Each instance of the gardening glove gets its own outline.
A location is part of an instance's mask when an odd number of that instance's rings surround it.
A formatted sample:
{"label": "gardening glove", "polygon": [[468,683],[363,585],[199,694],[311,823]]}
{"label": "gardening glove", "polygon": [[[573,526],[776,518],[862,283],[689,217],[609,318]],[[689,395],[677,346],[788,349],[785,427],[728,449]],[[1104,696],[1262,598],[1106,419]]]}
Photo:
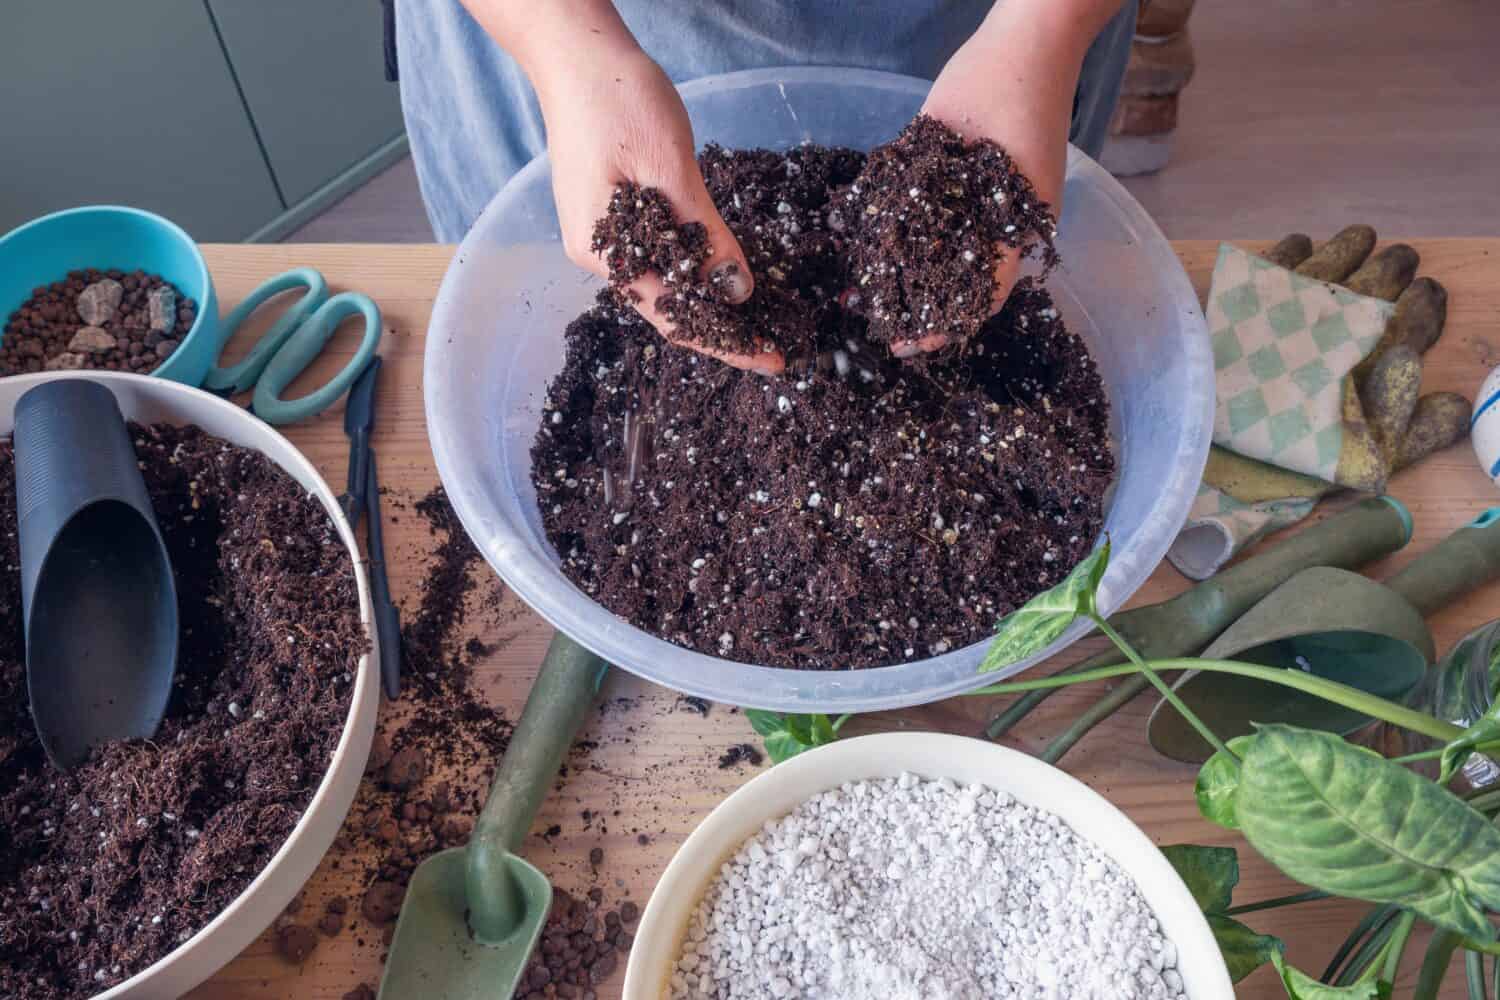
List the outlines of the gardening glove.
{"label": "gardening glove", "polygon": [[1314,252],[1309,237],[1294,233],[1258,258],[1230,245],[1221,245],[1206,309],[1214,342],[1218,393],[1214,440],[1202,486],[1169,558],[1184,575],[1200,580],[1211,576],[1238,552],[1273,531],[1304,519],[1323,496],[1342,488],[1379,492],[1392,473],[1459,439],[1467,432],[1469,402],[1453,393],[1439,393],[1420,398],[1421,355],[1440,335],[1446,313],[1446,291],[1432,279],[1412,280],[1419,261],[1414,249],[1398,243],[1371,257],[1376,235],[1368,226],[1350,226]]}

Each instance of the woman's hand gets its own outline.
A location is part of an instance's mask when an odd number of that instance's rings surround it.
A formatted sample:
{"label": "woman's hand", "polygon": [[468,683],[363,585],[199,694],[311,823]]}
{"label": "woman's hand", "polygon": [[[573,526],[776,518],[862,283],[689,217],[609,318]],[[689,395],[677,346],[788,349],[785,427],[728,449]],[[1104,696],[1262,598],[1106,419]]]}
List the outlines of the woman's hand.
{"label": "woman's hand", "polygon": [[[1120,6],[1121,0],[1002,0],[996,3],[979,29],[949,60],[933,86],[921,111],[941,121],[969,139],[987,138],[1001,146],[1031,183],[1038,196],[1059,216],[1073,103],[1083,59],[1090,43]],[[992,312],[999,312],[1019,277],[1021,253],[1004,247],[997,267]],[[938,333],[891,347],[900,357],[935,350],[948,344],[948,334]]]}
{"label": "woman's hand", "polygon": [[[663,192],[680,222],[699,222],[706,228],[711,254],[703,266],[705,279],[716,274],[731,303],[743,303],[753,292],[753,278],[743,251],[713,205],[697,165],[694,139],[686,111],[667,75],[639,48],[608,0],[551,0],[543,5],[516,0],[464,0],[488,32],[519,61],[536,90],[546,125],[555,196],[565,250],[574,264],[607,279],[606,263],[590,249],[594,223],[605,216],[614,189],[625,180]],[[638,297],[635,308],[667,339],[740,368],[776,375],[784,368],[784,358],[773,352],[735,354],[681,341],[655,304],[667,289],[660,276],[651,271],[629,285]]]}
{"label": "woman's hand", "polygon": [[[584,68],[576,64],[540,93],[553,163],[553,182],[565,249],[575,264],[607,278],[604,260],[590,249],[594,222],[605,215],[613,191],[624,180],[661,191],[671,203],[678,221],[704,224],[711,250],[703,278],[716,277],[732,303],[743,303],[753,291],[753,278],[742,250],[713,205],[698,167],[690,122],[678,94],[665,74],[646,55],[638,53],[611,63]],[[676,340],[671,322],[656,309],[656,301],[668,291],[660,275],[649,271],[629,286],[639,297],[635,308],[670,341],[697,350],[733,366],[769,374],[780,373],[785,360],[775,352],[732,353]]]}

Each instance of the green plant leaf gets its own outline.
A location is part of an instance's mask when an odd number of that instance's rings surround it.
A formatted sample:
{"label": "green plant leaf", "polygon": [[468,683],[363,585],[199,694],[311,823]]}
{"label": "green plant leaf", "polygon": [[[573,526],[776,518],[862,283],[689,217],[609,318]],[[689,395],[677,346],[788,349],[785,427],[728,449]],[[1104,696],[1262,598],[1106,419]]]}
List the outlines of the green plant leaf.
{"label": "green plant leaf", "polygon": [[[1195,783],[1195,795],[1201,815],[1213,822],[1232,831],[1239,828],[1235,815],[1234,802],[1240,779],[1240,762],[1220,752],[1216,752],[1201,767]],[[1242,758],[1256,735],[1251,734],[1231,739],[1227,745],[1234,754]]]}
{"label": "green plant leaf", "polygon": [[1284,944],[1279,938],[1258,933],[1236,920],[1217,913],[1210,913],[1207,919],[1228,969],[1232,982],[1239,982],[1275,956],[1279,956],[1284,951]]}
{"label": "green plant leaf", "polygon": [[1461,767],[1475,748],[1485,744],[1492,744],[1500,742],[1500,719],[1493,717],[1494,708],[1488,713],[1467,729],[1461,736],[1445,745],[1441,757],[1440,784],[1446,784]]}
{"label": "green plant leaf", "polygon": [[1204,914],[1221,913],[1230,906],[1232,892],[1240,877],[1235,848],[1192,845],[1168,845],[1160,849],[1182,878]]}
{"label": "green plant leaf", "polygon": [[1380,1000],[1391,995],[1391,984],[1376,981],[1372,977],[1347,986],[1331,986],[1314,979],[1287,963],[1279,951],[1270,956],[1291,1000]]}
{"label": "green plant leaf", "polygon": [[780,763],[810,749],[809,745],[798,740],[785,730],[781,730],[766,736],[764,740],[764,744],[768,755],[774,764]]}
{"label": "green plant leaf", "polygon": [[1108,565],[1110,542],[1107,534],[1098,547],[1075,567],[1062,582],[1034,597],[1021,608],[1002,618],[998,624],[996,634],[979,668],[979,672],[990,672],[1025,658],[1047,647],[1075,620],[1093,614],[1096,589]]}
{"label": "green plant leaf", "polygon": [[819,745],[814,730],[813,717],[809,715],[789,714],[784,717],[784,728],[795,739],[809,747]]}
{"label": "green plant leaf", "polygon": [[766,737],[784,729],[784,717],[778,713],[763,710],[751,709],[746,709],[744,714],[755,732],[759,735]]}
{"label": "green plant leaf", "polygon": [[1257,850],[1291,878],[1333,894],[1402,905],[1435,924],[1487,942],[1497,937],[1481,908],[1500,906],[1500,833],[1484,816],[1444,789],[1402,767],[1331,734],[1281,725],[1261,726],[1242,756],[1239,786],[1234,797],[1234,814],[1244,835]]}
{"label": "green plant leaf", "polygon": [[811,749],[835,741],[839,730],[851,716],[846,714],[834,723],[826,714],[781,714],[754,709],[746,710],[745,714],[755,732],[763,737],[767,753],[776,764]]}

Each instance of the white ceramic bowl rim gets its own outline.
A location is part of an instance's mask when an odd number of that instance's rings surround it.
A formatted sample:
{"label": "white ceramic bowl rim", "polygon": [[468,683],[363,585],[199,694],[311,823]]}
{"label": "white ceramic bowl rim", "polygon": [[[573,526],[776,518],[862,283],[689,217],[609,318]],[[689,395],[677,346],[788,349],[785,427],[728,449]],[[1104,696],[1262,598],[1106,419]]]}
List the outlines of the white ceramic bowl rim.
{"label": "white ceramic bowl rim", "polygon": [[[322,503],[353,561],[362,621],[372,647],[361,661],[351,690],[349,707],[338,743],[313,795],[299,820],[265,866],[229,905],[184,942],[146,968],[93,997],[98,1000],[177,995],[211,976],[224,963],[215,959],[195,965],[197,954],[215,945],[231,958],[251,942],[291,900],[333,841],[332,833],[324,837],[309,831],[315,825],[329,826],[330,810],[338,812],[333,832],[341,825],[352,797],[336,786],[334,775],[353,766],[357,785],[367,756],[378,696],[374,667],[378,654],[364,564],[355,537],[332,492],[311,462],[276,430],[233,403],[196,388],[145,375],[94,371],[16,375],[0,380],[0,397],[18,396],[35,385],[57,378],[79,377],[105,384],[119,397],[122,389],[135,392],[176,411],[194,411],[196,415],[176,423],[196,423],[207,413],[244,427],[246,439],[259,439],[260,445],[240,445],[258,450],[303,485],[315,484],[311,491]],[[286,877],[294,859],[308,870],[293,878]],[[8,437],[11,419],[8,411],[3,419]],[[264,915],[264,920],[245,911],[253,907]],[[223,941],[232,934],[238,944]]]}
{"label": "white ceramic bowl rim", "polygon": [[929,732],[882,733],[843,740],[807,752],[762,772],[727,797],[699,825],[676,852],[653,891],[635,935],[624,986],[624,1000],[661,1000],[692,912],[727,859],[767,821],[786,815],[807,799],[849,781],[896,776],[906,770],[927,778],[949,777],[961,783],[976,783],[1007,792],[1020,801],[1059,816],[1078,834],[1112,858],[1134,882],[1162,926],[1162,933],[1178,947],[1179,965],[1191,1000],[1234,1000],[1233,987],[1211,929],[1184,882],[1148,836],[1119,809],[1087,785],[1063,771],[1016,750],[973,738]]}

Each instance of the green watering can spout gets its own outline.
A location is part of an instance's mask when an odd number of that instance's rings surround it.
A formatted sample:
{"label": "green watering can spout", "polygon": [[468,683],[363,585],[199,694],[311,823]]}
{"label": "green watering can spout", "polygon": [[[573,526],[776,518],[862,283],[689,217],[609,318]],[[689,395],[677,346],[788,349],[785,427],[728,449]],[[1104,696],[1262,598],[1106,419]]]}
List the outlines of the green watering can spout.
{"label": "green watering can spout", "polygon": [[[1500,576],[1500,508],[1491,508],[1380,584],[1347,570],[1319,567],[1303,570],[1272,591],[1219,636],[1201,655],[1206,659],[1228,659],[1308,672],[1399,702],[1418,684],[1435,658],[1434,642],[1424,617]],[[1255,723],[1279,722],[1348,735],[1371,722],[1369,717],[1306,694],[1249,678],[1188,671],[1173,684],[1179,696],[1219,737],[1226,740],[1251,732]],[[1207,759],[1212,749],[1164,700],[1152,712],[1148,732],[1153,747],[1168,757],[1196,764]]]}

